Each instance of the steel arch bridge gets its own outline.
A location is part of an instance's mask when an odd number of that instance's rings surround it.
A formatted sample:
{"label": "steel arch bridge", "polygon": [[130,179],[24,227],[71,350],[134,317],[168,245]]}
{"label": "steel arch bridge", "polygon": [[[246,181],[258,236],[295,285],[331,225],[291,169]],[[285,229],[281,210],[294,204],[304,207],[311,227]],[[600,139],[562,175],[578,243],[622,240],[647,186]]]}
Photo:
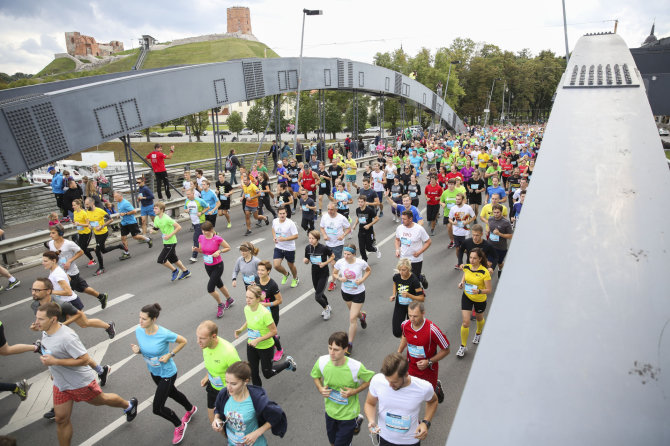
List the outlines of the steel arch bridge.
{"label": "steel arch bridge", "polygon": [[[4,119],[0,119],[0,179],[33,169],[107,141],[178,117],[240,101],[252,100],[298,90],[298,58],[274,58],[270,59],[243,59],[225,62],[173,67],[96,76],[0,91],[0,107]],[[431,89],[393,70],[369,64],[336,58],[303,58],[301,90],[344,90],[358,92],[387,96],[414,102],[420,107],[435,114],[450,129],[459,132],[464,130],[463,122],[449,106]]]}

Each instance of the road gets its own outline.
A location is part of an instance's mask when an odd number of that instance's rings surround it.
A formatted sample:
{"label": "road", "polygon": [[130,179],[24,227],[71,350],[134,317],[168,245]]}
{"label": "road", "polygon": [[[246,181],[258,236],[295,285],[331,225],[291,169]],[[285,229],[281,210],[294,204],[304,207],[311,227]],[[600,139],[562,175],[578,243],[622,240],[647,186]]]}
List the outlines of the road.
{"label": "road", "polygon": [[[110,293],[109,307],[101,311],[96,300],[89,296],[82,297],[89,316],[115,321],[118,335],[110,341],[102,329],[75,329],[93,357],[102,364],[111,364],[113,370],[104,391],[139,397],[141,412],[133,423],[126,423],[117,409],[92,407],[82,403],[75,405],[73,416],[74,431],[73,444],[170,444],[173,430],[170,423],[152,414],[150,400],[156,390],[143,361],[131,352],[139,310],[145,304],[159,302],[163,308],[158,323],[186,337],[189,345],[175,358],[179,373],[179,387],[199,409],[187,430],[183,444],[204,444],[217,438],[207,422],[205,392],[198,384],[205,374],[202,368],[202,355],[195,338],[195,328],[203,319],[215,319],[215,304],[206,291],[206,276],[202,261],[189,266],[191,234],[186,223],[179,237],[178,254],[194,272],[192,278],[171,283],[168,270],[156,264],[159,246],[152,248],[131,242],[132,259],[120,262],[116,251],[105,255],[107,274],[97,277],[79,261],[82,274],[94,288]],[[299,263],[298,269],[301,282],[296,289],[279,285],[284,297],[279,330],[286,354],[293,355],[299,365],[296,373],[286,371],[263,383],[270,397],[282,406],[288,416],[289,428],[284,440],[268,437],[270,444],[326,444],[323,402],[308,374],[317,358],[327,353],[327,338],[333,331],[348,330],[348,315],[339,291],[326,293],[333,308],[333,317],[327,322],[320,317],[321,307],[314,301],[309,266]],[[440,364],[440,376],[447,394],[444,403],[440,405],[425,445],[444,445],[476,350],[471,347],[463,360],[455,357],[459,339],[461,291],[456,288],[462,273],[453,270],[455,252],[447,249],[448,238],[444,227],[438,227],[431,247],[424,255],[424,271],[430,283],[427,292],[427,317],[439,325],[452,343],[452,351]],[[7,383],[28,377],[34,383],[27,401],[20,403],[16,397],[7,393],[0,395],[0,434],[12,434],[24,445],[55,444],[56,426],[40,416],[51,407],[51,383],[36,354],[26,353],[18,356],[4,357],[0,363],[0,378]],[[397,348],[398,342],[391,334],[392,303],[388,301],[396,258],[393,254],[395,225],[388,211],[375,228],[383,256],[379,259],[373,254],[369,261],[373,273],[366,283],[366,304],[369,324],[367,330],[358,330],[354,355],[370,369],[378,371],[384,356]],[[243,288],[231,288],[230,275],[241,241],[255,240],[260,249],[260,259],[272,258],[271,230],[265,225],[246,238],[240,207],[232,209],[234,226],[227,230],[220,220],[217,229],[234,249],[224,255],[224,281],[238,302],[218,322],[221,337],[234,341],[233,331],[243,323]],[[29,306],[29,289],[34,278],[47,276],[40,266],[17,274],[23,285],[13,290],[0,293],[0,315],[9,343],[29,343],[40,337],[28,328],[33,316]],[[368,445],[371,438],[364,432],[354,439],[353,445]],[[302,231],[296,247],[298,254],[303,254],[307,239]],[[243,339],[234,342],[242,359],[247,357]],[[170,399],[167,404],[181,416],[183,409]],[[279,274],[273,271],[272,277],[279,282]]]}

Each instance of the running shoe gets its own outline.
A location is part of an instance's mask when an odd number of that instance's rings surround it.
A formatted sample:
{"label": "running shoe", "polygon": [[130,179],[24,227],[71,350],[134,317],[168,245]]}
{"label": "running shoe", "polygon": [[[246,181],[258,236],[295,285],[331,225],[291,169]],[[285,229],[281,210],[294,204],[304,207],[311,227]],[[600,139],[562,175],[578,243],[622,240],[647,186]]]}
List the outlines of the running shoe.
{"label": "running shoe", "polygon": [[16,388],[13,392],[22,400],[20,401],[25,401],[27,398],[28,392],[31,385],[27,383],[27,379],[24,379],[16,383]]}
{"label": "running shoe", "polygon": [[108,298],[108,294],[106,293],[100,293],[98,297],[101,307],[101,309],[105,309],[107,306]]}
{"label": "running shoe", "polygon": [[90,267],[96,265],[96,261],[92,259],[93,260],[91,260],[87,263],[87,267]]}
{"label": "running shoe", "polygon": [[173,281],[177,280],[179,274],[179,270],[177,269],[176,269],[172,271],[171,276],[171,281]]}
{"label": "running shoe", "polygon": [[381,217],[379,218],[383,217],[384,214],[383,211],[380,211],[379,217]]}
{"label": "running shoe", "polygon": [[96,270],[95,275],[98,276],[99,276],[105,273],[105,269],[103,268],[98,268],[100,269]]}
{"label": "running shoe", "polygon": [[350,357],[352,355],[353,351],[353,344],[351,343],[349,343],[347,349],[345,353],[345,356]]}
{"label": "running shoe", "polygon": [[244,235],[247,236],[253,233],[252,232],[250,229],[249,229],[247,229]]}
{"label": "running shoe", "polygon": [[458,350],[456,354],[456,356],[460,358],[464,357],[466,349],[466,347],[462,345],[460,345]]}
{"label": "running shoe", "polygon": [[287,355],[286,360],[288,363],[289,364],[287,368],[292,371],[295,372],[297,369],[297,364],[293,357],[292,356],[288,356]]}
{"label": "running shoe", "polygon": [[226,229],[227,227],[228,229],[232,227],[231,223],[229,223],[231,222],[227,223]]}
{"label": "running shoe", "polygon": [[442,384],[440,380],[438,378],[435,392],[436,393],[438,400],[438,404],[441,404],[444,400],[444,393],[442,388]]}
{"label": "running shoe", "polygon": [[115,327],[115,323],[112,321],[109,322],[109,327],[105,330],[107,333],[110,339],[112,339],[114,338],[116,334]]}
{"label": "running shoe", "polygon": [[292,279],[290,287],[293,288],[297,287],[299,283],[299,279],[297,278],[293,278],[295,279]]}
{"label": "running shoe", "polygon": [[187,411],[181,419],[181,420],[184,425],[188,423],[191,419],[193,415],[198,411],[197,406],[194,405],[190,411]]}
{"label": "running shoe", "polygon": [[431,228],[430,233],[431,236],[435,235],[434,234],[434,228]]}
{"label": "running shoe", "polygon": [[217,305],[217,312],[216,316],[217,318],[221,318],[223,317],[225,308],[223,303]]}
{"label": "running shoe", "polygon": [[234,304],[235,300],[231,297],[227,299],[224,305],[224,309],[227,310]]}
{"label": "running shoe", "polygon": [[322,318],[325,320],[329,320],[331,317],[331,309],[330,305],[327,305],[325,309],[323,310],[322,314]]}
{"label": "running shoe", "polygon": [[123,253],[122,256],[119,257],[119,260],[125,260],[130,258],[131,257],[130,253]]}
{"label": "running shoe", "polygon": [[381,252],[379,248],[377,248],[376,255],[379,260],[382,256]]}
{"label": "running shoe", "polygon": [[450,249],[454,248],[455,246],[455,245],[454,241],[450,241],[450,242],[447,248]]}
{"label": "running shoe", "polygon": [[103,368],[103,372],[97,375],[100,381],[100,383],[99,383],[101,387],[104,387],[107,381],[108,376],[111,371],[111,366],[106,364]]}
{"label": "running shoe", "polygon": [[360,320],[361,327],[362,329],[366,329],[367,327],[367,323],[366,318],[367,320],[367,314],[365,311],[361,311],[360,314],[359,320]]}
{"label": "running shoe", "polygon": [[460,264],[456,264],[454,267],[454,270],[459,270],[461,269],[461,265]]}
{"label": "running shoe", "polygon": [[147,241],[147,243],[150,250],[153,246],[153,242],[151,238],[150,237]]}
{"label": "running shoe", "polygon": [[287,275],[283,275],[282,277],[281,284],[283,285],[287,283],[289,276]]}
{"label": "running shoe", "polygon": [[58,221],[61,223],[67,223],[71,221],[69,217],[64,217]]}
{"label": "running shoe", "polygon": [[50,420],[54,420],[55,418],[55,413],[54,408],[51,408],[50,411],[47,412],[43,414],[43,418]]}
{"label": "running shoe", "polygon": [[257,220],[256,222],[256,226],[259,227],[261,227],[263,223],[263,220]]}
{"label": "running shoe", "polygon": [[137,414],[138,405],[138,401],[136,397],[132,397],[129,402],[130,402],[130,408],[129,408],[123,411],[126,415],[127,422],[130,422],[134,420]]}
{"label": "running shoe", "polygon": [[423,288],[426,289],[428,289],[429,285],[427,280],[424,274],[421,274],[420,276],[420,280]]}
{"label": "running shoe", "polygon": [[273,358],[273,362],[277,362],[281,360],[284,354],[283,349],[281,350],[276,350],[274,355]]}
{"label": "running shoe", "polygon": [[6,289],[7,289],[7,291],[11,290],[20,285],[20,280],[16,280],[13,282],[9,282],[9,283]]}
{"label": "running shoe", "polygon": [[481,334],[476,333],[473,339],[473,344],[479,344],[481,336]]}
{"label": "running shoe", "polygon": [[265,221],[266,226],[270,225],[269,224],[269,217],[268,219],[266,216]]}
{"label": "running shoe", "polygon": [[361,427],[364,421],[364,416],[361,414],[359,414],[355,420],[354,435],[358,435],[360,433]]}
{"label": "running shoe", "polygon": [[193,257],[189,258],[189,260],[191,263],[195,263],[197,262],[197,258],[196,257]]}
{"label": "running shoe", "polygon": [[189,270],[185,270],[187,271],[182,272],[178,279],[179,280],[185,279],[191,276],[191,272]]}
{"label": "running shoe", "polygon": [[331,281],[329,284],[328,289],[328,291],[332,291],[336,288],[336,284],[335,283]]}
{"label": "running shoe", "polygon": [[349,224],[350,223],[352,223],[352,221],[351,217],[348,217]]}

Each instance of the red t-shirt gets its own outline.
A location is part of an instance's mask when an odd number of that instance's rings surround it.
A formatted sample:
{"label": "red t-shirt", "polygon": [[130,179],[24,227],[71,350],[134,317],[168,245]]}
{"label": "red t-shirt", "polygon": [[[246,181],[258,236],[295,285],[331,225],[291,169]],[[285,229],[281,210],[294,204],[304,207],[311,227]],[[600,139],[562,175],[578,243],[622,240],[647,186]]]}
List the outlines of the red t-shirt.
{"label": "red t-shirt", "polygon": [[438,364],[434,363],[432,368],[427,368],[423,370],[419,370],[416,364],[419,360],[429,359],[437,353],[438,346],[442,349],[448,349],[450,345],[447,338],[438,327],[429,320],[425,318],[423,326],[418,330],[413,329],[410,319],[402,323],[402,332],[407,341],[407,356],[409,363],[409,375],[428,380],[435,388],[438,375]]}
{"label": "red t-shirt", "polygon": [[446,176],[447,180],[459,177],[463,182],[464,180],[463,175],[459,172],[449,172]]}
{"label": "red t-shirt", "polygon": [[159,151],[153,151],[145,157],[151,162],[151,165],[154,172],[162,172],[166,171],[164,160],[167,156],[165,154]]}
{"label": "red t-shirt", "polygon": [[436,205],[440,204],[440,198],[443,192],[443,188],[436,184],[435,186],[428,184],[425,188],[425,193],[428,206],[429,205]]}
{"label": "red t-shirt", "polygon": [[301,186],[306,190],[309,192],[314,192],[316,188],[316,181],[317,181],[314,177],[314,172],[310,170],[310,174],[305,174],[304,170],[302,173]]}
{"label": "red t-shirt", "polygon": [[513,166],[509,163],[503,163],[501,164],[502,172],[502,176],[507,178],[508,177],[511,175],[513,170]]}

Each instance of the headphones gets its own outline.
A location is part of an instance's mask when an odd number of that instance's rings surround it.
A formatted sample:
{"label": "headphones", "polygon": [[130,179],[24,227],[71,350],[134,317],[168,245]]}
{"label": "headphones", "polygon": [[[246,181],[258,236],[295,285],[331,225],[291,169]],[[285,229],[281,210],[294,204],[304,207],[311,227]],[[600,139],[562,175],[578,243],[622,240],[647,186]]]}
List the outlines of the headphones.
{"label": "headphones", "polygon": [[58,225],[54,225],[54,227],[60,237],[63,237],[65,232],[64,228],[59,223]]}

